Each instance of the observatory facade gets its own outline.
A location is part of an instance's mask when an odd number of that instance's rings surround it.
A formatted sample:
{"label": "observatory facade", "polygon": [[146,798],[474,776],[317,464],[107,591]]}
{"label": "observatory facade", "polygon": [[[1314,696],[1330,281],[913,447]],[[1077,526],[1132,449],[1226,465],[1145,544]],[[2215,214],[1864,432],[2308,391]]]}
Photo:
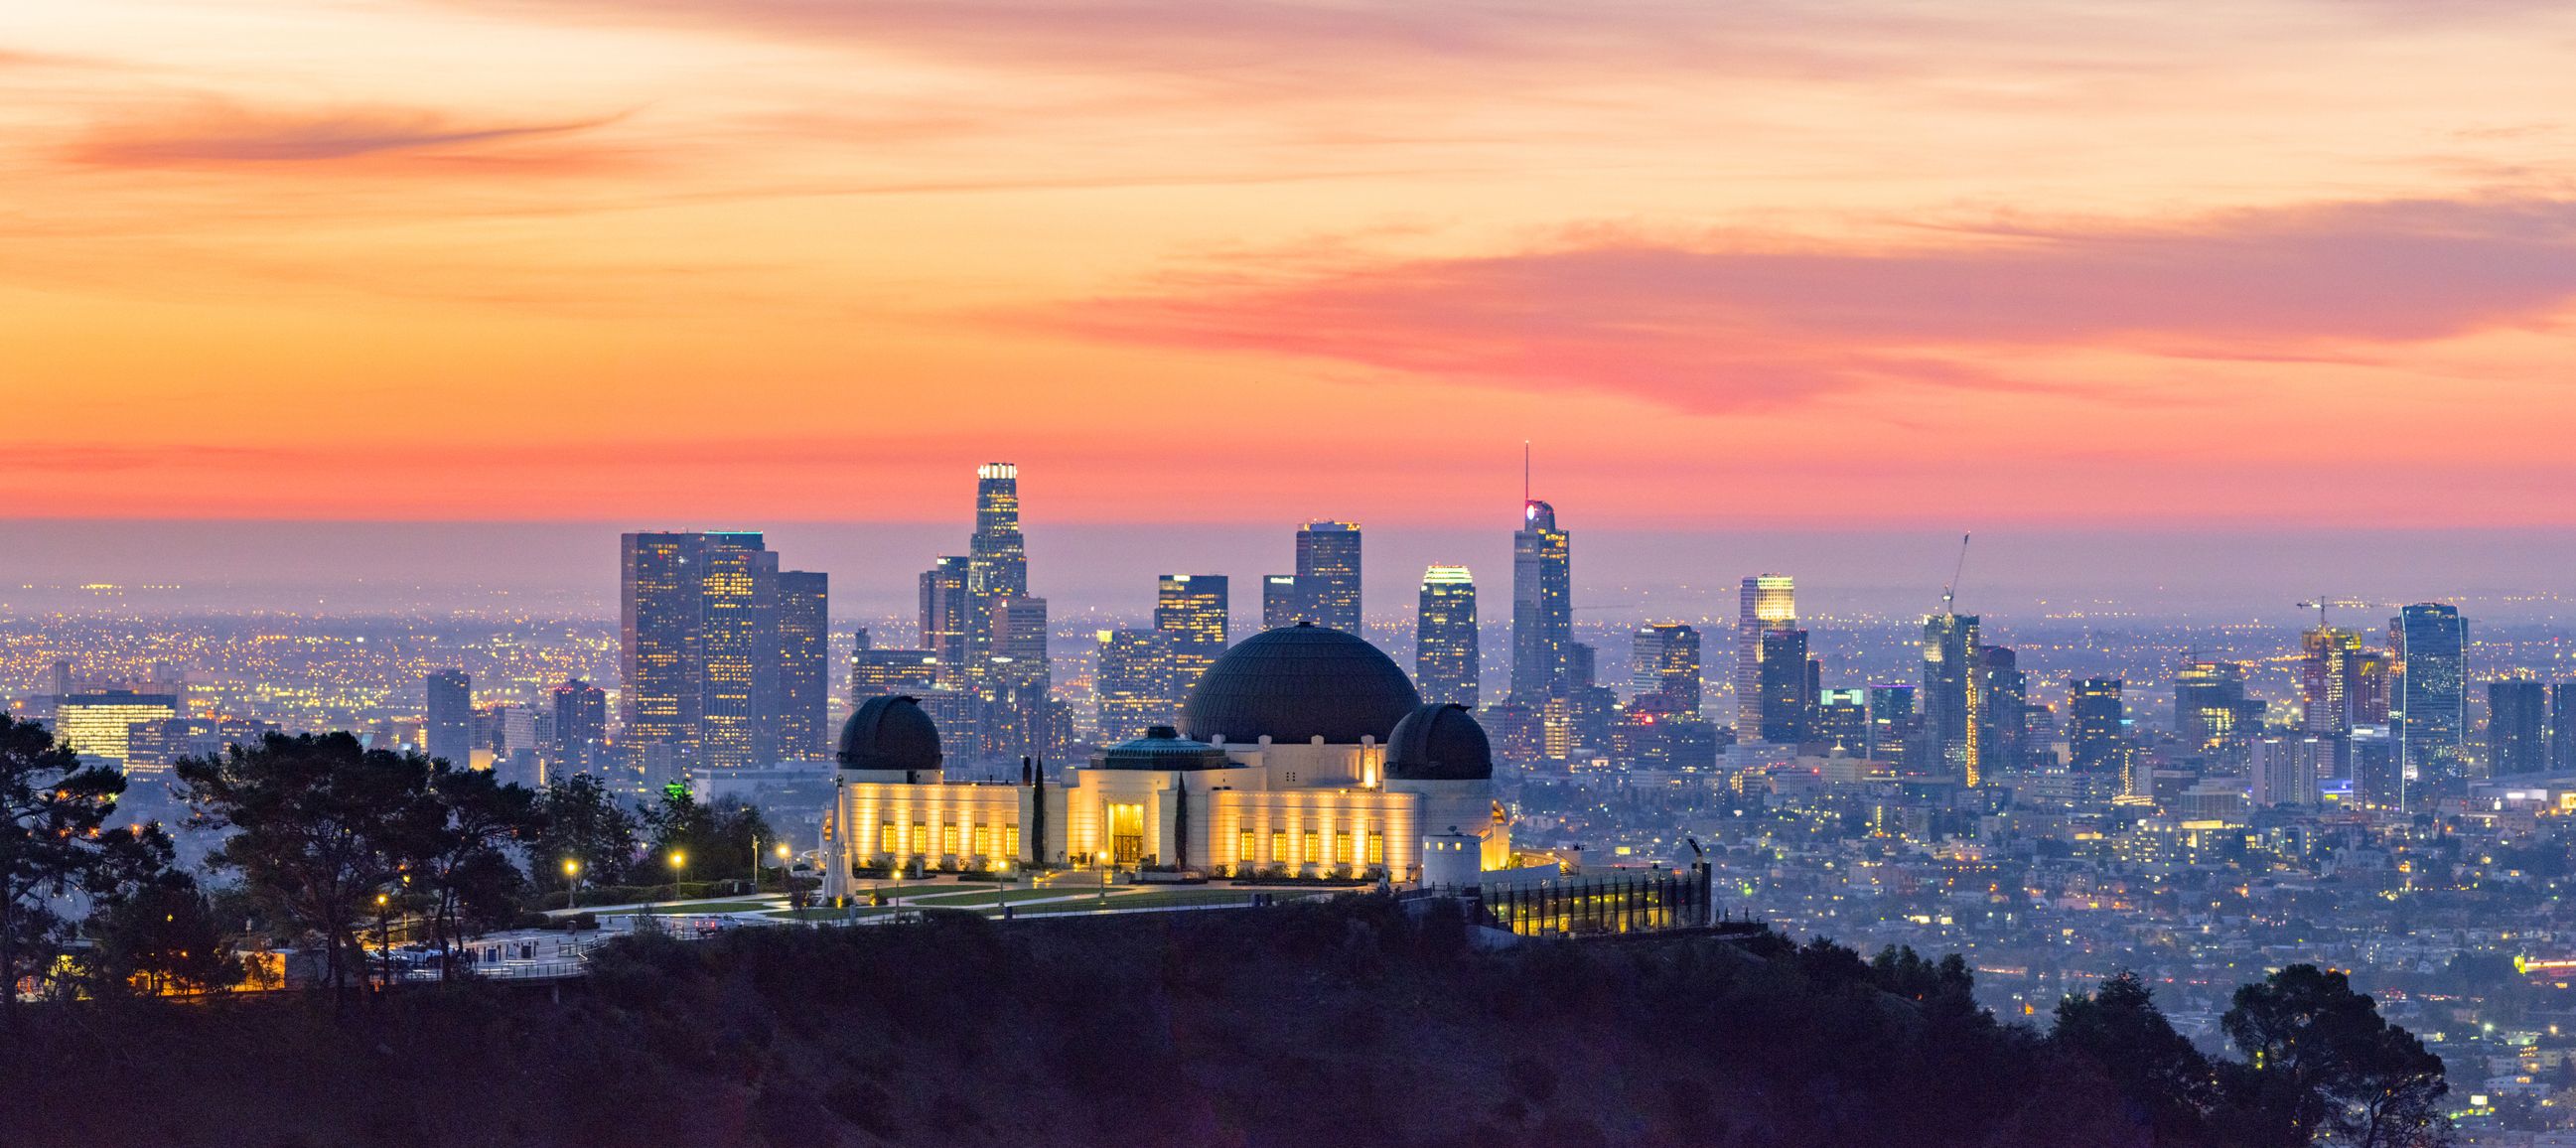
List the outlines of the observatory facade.
{"label": "observatory facade", "polygon": [[1025,766],[1020,781],[947,781],[934,722],[910,697],[877,697],[861,702],[843,729],[833,809],[826,825],[827,892],[842,892],[854,870],[884,866],[996,870],[1028,865],[1185,869],[1225,875],[1383,876],[1397,883],[1457,884],[1461,875],[1509,865],[1508,821],[1493,797],[1491,747],[1472,713],[1460,705],[1425,705],[1408,676],[1387,655],[1345,631],[1302,624],[1266,631],[1233,647],[1211,665],[1182,708],[1180,723],[1101,750],[1059,780]]}

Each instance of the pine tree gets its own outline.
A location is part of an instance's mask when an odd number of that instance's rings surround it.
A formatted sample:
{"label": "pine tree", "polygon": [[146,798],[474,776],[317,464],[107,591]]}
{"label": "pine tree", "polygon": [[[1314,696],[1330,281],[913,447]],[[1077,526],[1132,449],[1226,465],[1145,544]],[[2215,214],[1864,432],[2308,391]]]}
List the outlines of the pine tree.
{"label": "pine tree", "polygon": [[71,927],[52,907],[54,900],[69,894],[108,896],[121,884],[168,868],[169,839],[155,827],[108,827],[126,780],[114,769],[83,766],[74,752],[56,744],[44,728],[0,714],[0,1013],[14,1026],[19,987],[50,972]]}

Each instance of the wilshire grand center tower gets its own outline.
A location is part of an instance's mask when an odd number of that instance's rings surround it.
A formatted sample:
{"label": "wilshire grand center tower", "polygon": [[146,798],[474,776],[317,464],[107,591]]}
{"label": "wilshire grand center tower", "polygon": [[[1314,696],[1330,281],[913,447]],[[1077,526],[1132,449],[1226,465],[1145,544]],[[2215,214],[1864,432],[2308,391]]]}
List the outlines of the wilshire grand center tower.
{"label": "wilshire grand center tower", "polygon": [[1567,650],[1571,642],[1570,535],[1557,527],[1552,505],[1532,498],[1524,503],[1524,526],[1514,534],[1512,698],[1525,701],[1545,699],[1564,687]]}

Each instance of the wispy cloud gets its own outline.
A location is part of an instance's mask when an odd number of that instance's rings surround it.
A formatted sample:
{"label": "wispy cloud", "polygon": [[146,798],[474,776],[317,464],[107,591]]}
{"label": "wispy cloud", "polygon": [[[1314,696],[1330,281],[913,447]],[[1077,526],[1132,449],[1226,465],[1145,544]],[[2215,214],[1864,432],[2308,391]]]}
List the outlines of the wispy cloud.
{"label": "wispy cloud", "polygon": [[603,162],[611,154],[596,148],[567,149],[560,144],[566,138],[613,122],[616,117],[521,123],[465,123],[429,110],[368,106],[292,111],[257,109],[226,100],[204,99],[99,122],[66,150],[74,163],[101,167],[162,168],[321,163],[401,157],[449,165],[485,165],[517,168],[587,166]]}
{"label": "wispy cloud", "polygon": [[2169,225],[2008,226],[1954,231],[1951,245],[1900,251],[1757,250],[1715,239],[1695,244],[1601,237],[1582,245],[1492,257],[1357,266],[1285,284],[1203,275],[1153,293],[1092,300],[1011,320],[1113,341],[1312,357],[1472,384],[1605,390],[1701,411],[1776,406],[1870,385],[1994,388],[2054,386],[2009,368],[2014,358],[2084,349],[2201,359],[2334,361],[2354,347],[2427,341],[2546,318],[2576,295],[2576,201],[2511,199],[2337,204],[2241,211]]}
{"label": "wispy cloud", "polygon": [[1415,0],[1403,4],[1332,0],[876,0],[453,0],[477,9],[600,22],[684,24],[1002,68],[1046,67],[1147,81],[1255,89],[1359,84],[1373,91],[1445,81],[1459,68],[1528,62],[1600,63],[1606,59],[1683,68],[1857,74],[1918,71],[1929,58],[1904,46],[1965,33],[1976,21],[1883,4],[1847,6],[1825,17],[1767,5],[1712,5],[1616,0],[1580,5],[1512,0]]}

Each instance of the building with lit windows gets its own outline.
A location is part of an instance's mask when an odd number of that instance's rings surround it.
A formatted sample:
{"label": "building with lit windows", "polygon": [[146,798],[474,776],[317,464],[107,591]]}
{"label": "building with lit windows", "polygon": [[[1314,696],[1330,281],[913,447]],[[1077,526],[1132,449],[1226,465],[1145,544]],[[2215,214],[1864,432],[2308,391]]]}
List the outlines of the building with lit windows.
{"label": "building with lit windows", "polygon": [[1362,633],[1362,533],[1358,522],[1316,521],[1300,529],[1296,535],[1294,587],[1299,601],[1297,620],[1358,635]]}
{"label": "building with lit windows", "polygon": [[2454,605],[2420,602],[2403,608],[2390,624],[2390,639],[2399,681],[2388,721],[2398,741],[2401,768],[2419,778],[2434,779],[2460,776],[2467,727],[2466,624]]}
{"label": "building with lit windows", "polygon": [[1809,711],[1811,707],[1808,638],[1806,629],[1766,629],[1760,636],[1762,646],[1756,695],[1760,702],[1757,724],[1751,731],[1762,742],[1779,745],[1798,745],[1807,740]]}
{"label": "building with lit windows", "polygon": [[474,743],[470,677],[464,670],[451,668],[430,672],[424,678],[425,699],[423,737],[424,755],[459,768],[470,767]]}
{"label": "building with lit windows", "polygon": [[1229,641],[1229,579],[1222,575],[1169,574],[1158,577],[1154,628],[1168,636],[1171,675],[1176,693],[1186,693],[1226,649]]}
{"label": "building with lit windows", "polygon": [[919,577],[918,606],[922,644],[936,659],[938,689],[962,692],[967,686],[973,628],[971,619],[974,603],[969,591],[970,559],[964,556],[942,556]]}
{"label": "building with lit windows", "polygon": [[2245,664],[2235,662],[2188,660],[2175,674],[2172,724],[2177,735],[2190,752],[2209,753],[2231,744],[2241,744],[2262,732],[2263,704],[2247,697]]}
{"label": "building with lit windows", "polygon": [[1052,664],[1048,649],[1048,603],[1043,597],[1011,593],[994,599],[988,606],[989,645],[977,700],[980,708],[982,749],[997,756],[1045,752],[1049,741],[1050,703],[1052,699]]}
{"label": "building with lit windows", "polygon": [[1870,760],[1900,765],[1906,761],[1908,748],[1917,740],[1918,728],[1915,684],[1874,682],[1867,687],[1868,738],[1864,755]]}
{"label": "building with lit windows", "polygon": [[[784,570],[757,532],[636,532],[621,538],[620,743],[645,768],[644,785],[675,780],[688,767],[735,769],[765,765],[782,755],[782,730],[789,726],[782,676],[792,677],[803,702],[821,696],[822,642],[788,642],[782,627],[802,625],[820,630],[822,576]],[[782,620],[782,590],[793,587],[797,621]],[[811,747],[787,756],[808,756]]]}
{"label": "building with lit windows", "polygon": [[1020,866],[1175,867],[1236,874],[1384,874],[1393,881],[1419,881],[1433,840],[1470,843],[1475,871],[1503,868],[1511,859],[1507,821],[1493,797],[1491,747],[1472,713],[1460,705],[1424,704],[1403,669],[1359,637],[1331,628],[1307,625],[1271,630],[1235,646],[1213,665],[1181,707],[1179,726],[1157,725],[1055,778],[1041,765],[1025,766],[1021,782],[948,782],[935,721],[908,697],[865,700],[844,727],[833,804],[825,830],[831,894],[843,893],[856,870],[901,867],[992,869]]}
{"label": "building with lit windows", "polygon": [[1570,535],[1558,527],[1551,504],[1531,499],[1525,503],[1523,525],[1514,536],[1511,696],[1534,704],[1568,688],[1567,654],[1572,638]]}
{"label": "building with lit windows", "polygon": [[775,757],[792,760],[810,760],[827,751],[830,724],[829,683],[830,656],[828,575],[820,572],[780,571],[777,575],[777,641]]}
{"label": "building with lit windows", "polygon": [[2549,769],[2549,747],[2546,738],[2547,688],[2537,680],[2507,679],[2487,683],[2488,707],[2487,737],[2488,777],[2500,777],[2543,773]]}
{"label": "building with lit windows", "polygon": [[924,649],[885,649],[863,648],[852,652],[848,697],[857,699],[890,694],[917,694],[938,689],[941,661],[935,652]]}
{"label": "building with lit windows", "polygon": [[1838,750],[1851,757],[1865,757],[1870,732],[1866,690],[1860,688],[1820,689],[1817,697],[1808,741],[1827,748],[1828,753]]}
{"label": "building with lit windows", "polygon": [[1918,699],[1922,752],[1915,768],[1927,774],[1952,778],[1973,787],[1983,781],[1981,675],[1977,661],[1979,617],[1946,612],[1925,618],[1921,649],[1922,667]]}
{"label": "building with lit windows", "polygon": [[1262,629],[1266,630],[1294,626],[1300,619],[1303,606],[1296,577],[1292,574],[1276,574],[1263,577],[1262,594]]}
{"label": "building with lit windows", "polygon": [[1469,569],[1463,566],[1434,566],[1427,568],[1421,584],[1417,616],[1415,677],[1422,694],[1427,701],[1464,705],[1472,709],[1479,705],[1481,665],[1475,586]]}
{"label": "building with lit windows", "polygon": [[1173,723],[1180,695],[1172,686],[1171,636],[1162,630],[1122,629],[1099,632],[1096,670],[1097,721],[1103,740],[1115,743],[1142,736],[1149,727]]}
{"label": "building with lit windows", "polygon": [[257,746],[267,734],[281,732],[276,722],[234,718],[174,717],[133,723],[128,728],[128,744],[123,769],[130,782],[137,786],[128,793],[150,793],[139,787],[166,778],[174,764],[182,758],[219,756],[233,746]]}
{"label": "building with lit windows", "polygon": [[57,743],[79,755],[109,759],[122,768],[130,755],[131,727],[141,723],[165,721],[178,715],[178,699],[167,694],[141,694],[123,689],[69,694],[57,703],[53,731]]}
{"label": "building with lit windows", "polygon": [[2017,653],[2009,647],[1986,645],[1978,647],[1980,747],[1987,770],[2024,768],[2029,764],[2028,741],[2029,714],[2028,675],[2018,667]]}
{"label": "building with lit windows", "polygon": [[1743,578],[1740,590],[1737,648],[1733,683],[1736,700],[1738,737],[1749,741],[1757,736],[1763,720],[1761,693],[1761,636],[1765,631],[1797,627],[1792,575],[1765,574]]}
{"label": "building with lit windows", "polygon": [[1631,707],[1695,720],[1699,717],[1702,701],[1702,652],[1699,632],[1687,624],[1667,623],[1643,626],[1633,635],[1631,661]]}
{"label": "building with lit windows", "polygon": [[545,746],[545,776],[549,783],[581,773],[599,774],[603,768],[607,729],[605,691],[585,681],[573,678],[553,688],[550,696],[552,720]]}
{"label": "building with lit windows", "polygon": [[2114,678],[2085,678],[2075,680],[2070,687],[2069,753],[2072,767],[2081,772],[2116,772],[2123,763],[2125,709],[2123,680]]}
{"label": "building with lit windows", "polygon": [[2362,652],[2362,636],[2355,630],[2321,626],[2302,633],[2301,696],[2303,707],[2303,731],[2330,734],[2343,732],[2352,725],[2351,699],[2355,658]]}
{"label": "building with lit windows", "polygon": [[2556,683],[2549,687],[2550,714],[2548,724],[2549,752],[2549,769],[2553,772],[2576,772],[2576,683]]}

